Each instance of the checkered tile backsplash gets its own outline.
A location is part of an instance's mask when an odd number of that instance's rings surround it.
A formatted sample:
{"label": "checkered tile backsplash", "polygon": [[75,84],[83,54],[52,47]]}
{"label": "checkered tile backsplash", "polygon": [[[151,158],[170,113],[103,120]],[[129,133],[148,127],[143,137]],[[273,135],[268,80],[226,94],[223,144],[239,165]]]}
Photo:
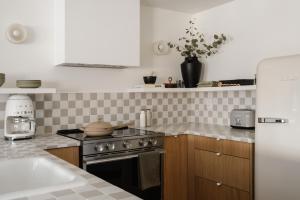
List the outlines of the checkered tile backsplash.
{"label": "checkered tile backsplash", "polygon": [[193,122],[212,124],[226,125],[230,124],[230,111],[237,108],[242,109],[246,108],[249,109],[255,109],[256,101],[256,91],[222,91],[220,92],[203,92],[191,93],[190,96],[192,103],[190,108],[191,110],[190,121]]}
{"label": "checkered tile backsplash", "polygon": [[[234,108],[255,108],[255,92],[243,91],[238,92],[207,92],[185,93],[72,93],[50,94],[38,94],[31,96],[36,108],[37,134],[50,134],[54,133],[59,129],[64,129],[79,128],[100,118],[113,124],[118,124],[124,122],[134,121],[137,126],[139,122],[139,113],[141,109],[148,108],[152,110],[153,120],[154,124],[194,122],[215,123],[215,124],[228,125],[229,121],[229,112]],[[3,132],[5,103],[9,95],[0,95],[0,134],[4,133]]]}
{"label": "checkered tile backsplash", "polygon": [[149,93],[145,94],[139,93],[70,93],[68,94],[64,93],[62,94],[43,94],[35,95],[34,99],[36,106],[36,115],[38,127],[38,133],[47,133],[56,132],[56,130],[61,129],[79,128],[91,122],[97,121],[100,118],[115,125],[124,122],[134,121],[138,125],[139,114],[141,110],[147,108],[152,109],[153,119],[153,123],[157,124],[182,122],[188,122],[188,106],[191,102],[186,93]]}

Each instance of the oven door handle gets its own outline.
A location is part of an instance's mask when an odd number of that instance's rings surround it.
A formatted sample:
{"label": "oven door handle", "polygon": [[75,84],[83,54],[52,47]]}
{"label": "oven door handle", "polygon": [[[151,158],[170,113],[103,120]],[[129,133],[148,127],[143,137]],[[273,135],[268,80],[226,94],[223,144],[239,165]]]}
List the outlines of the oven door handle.
{"label": "oven door handle", "polygon": [[[130,155],[118,157],[108,158],[104,159],[100,159],[88,161],[83,161],[83,168],[86,169],[86,166],[94,164],[97,164],[104,163],[117,161],[130,159],[133,158],[137,158],[138,156],[138,154],[133,154],[135,155]],[[159,154],[164,154],[165,152],[166,151],[162,150],[157,152],[161,153]]]}
{"label": "oven door handle", "polygon": [[97,160],[85,161],[83,162],[87,165],[89,165],[103,163],[111,162],[116,161],[125,160],[138,157],[138,155],[129,155],[127,156],[117,157],[111,158],[101,159]]}

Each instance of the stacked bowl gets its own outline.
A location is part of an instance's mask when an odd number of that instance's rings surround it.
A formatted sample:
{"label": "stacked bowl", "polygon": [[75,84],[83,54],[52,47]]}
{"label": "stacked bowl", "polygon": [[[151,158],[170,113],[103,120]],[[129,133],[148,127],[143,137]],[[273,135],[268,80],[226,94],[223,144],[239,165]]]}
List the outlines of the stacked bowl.
{"label": "stacked bowl", "polygon": [[0,87],[4,84],[5,80],[5,74],[4,73],[0,73]]}
{"label": "stacked bowl", "polygon": [[16,86],[19,88],[37,88],[41,87],[41,80],[17,80],[16,82]]}

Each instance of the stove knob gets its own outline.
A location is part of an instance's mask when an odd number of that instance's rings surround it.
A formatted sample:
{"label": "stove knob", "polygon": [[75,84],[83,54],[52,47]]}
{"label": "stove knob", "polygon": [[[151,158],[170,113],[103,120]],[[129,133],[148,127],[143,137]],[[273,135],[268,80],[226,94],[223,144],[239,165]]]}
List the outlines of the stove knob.
{"label": "stove knob", "polygon": [[156,146],[158,142],[157,139],[150,139],[149,143],[153,146]]}
{"label": "stove knob", "polygon": [[147,147],[149,143],[149,142],[143,139],[142,138],[139,142],[140,146],[145,147]]}
{"label": "stove knob", "polygon": [[126,141],[124,141],[123,146],[124,148],[129,149],[130,149],[132,145],[130,145],[132,144]]}
{"label": "stove knob", "polygon": [[97,145],[96,145],[95,149],[97,150],[95,151],[102,152],[104,151],[104,146],[101,144]]}
{"label": "stove knob", "polygon": [[115,150],[115,144],[111,143],[112,144],[107,144],[107,146],[106,146],[108,150],[112,150],[111,151]]}

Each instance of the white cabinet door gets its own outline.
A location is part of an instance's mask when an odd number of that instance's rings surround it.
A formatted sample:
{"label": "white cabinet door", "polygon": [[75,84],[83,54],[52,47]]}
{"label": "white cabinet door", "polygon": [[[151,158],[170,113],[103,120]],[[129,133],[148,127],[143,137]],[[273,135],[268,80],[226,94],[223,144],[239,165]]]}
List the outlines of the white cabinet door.
{"label": "white cabinet door", "polygon": [[140,66],[140,4],[139,0],[56,0],[55,16],[56,38],[56,65],[65,63],[99,65],[128,66]]}

